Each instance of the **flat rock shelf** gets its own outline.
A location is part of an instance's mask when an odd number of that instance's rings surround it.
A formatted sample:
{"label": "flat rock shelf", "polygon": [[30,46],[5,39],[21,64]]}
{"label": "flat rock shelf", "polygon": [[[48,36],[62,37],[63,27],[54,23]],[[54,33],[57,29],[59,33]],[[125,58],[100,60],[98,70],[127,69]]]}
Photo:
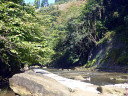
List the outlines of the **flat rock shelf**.
{"label": "flat rock shelf", "polygon": [[[96,90],[96,87],[95,89],[93,85],[93,84],[82,82],[78,80],[74,80],[65,78],[61,76],[59,76],[50,72],[46,71],[47,70],[37,69],[32,70],[37,73],[40,73],[44,75],[54,79],[60,83],[66,86],[72,90],[73,91],[76,89],[80,89],[84,91],[88,91],[96,93],[100,93]],[[93,87],[91,87],[92,85]]]}
{"label": "flat rock shelf", "polygon": [[[99,86],[89,83],[83,82],[80,80],[76,80],[70,79],[60,76],[57,75],[45,70],[41,69],[33,69],[25,72],[24,73],[16,74],[11,78],[9,79],[10,87],[14,92],[22,96],[124,96],[125,92],[126,94],[128,93],[126,89],[125,91],[125,88],[128,88],[128,83],[124,84],[116,85],[118,84],[113,85]],[[123,86],[125,87],[122,87]]]}

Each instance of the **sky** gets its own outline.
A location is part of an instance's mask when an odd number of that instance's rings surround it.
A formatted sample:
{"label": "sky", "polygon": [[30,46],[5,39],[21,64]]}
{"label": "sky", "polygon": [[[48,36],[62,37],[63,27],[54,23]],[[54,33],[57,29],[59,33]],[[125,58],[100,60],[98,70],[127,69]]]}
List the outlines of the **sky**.
{"label": "sky", "polygon": [[[24,0],[26,4],[27,3],[33,4],[35,0]],[[48,0],[49,4],[52,3],[56,2],[54,1],[56,0]],[[39,0],[41,1],[43,0]]]}

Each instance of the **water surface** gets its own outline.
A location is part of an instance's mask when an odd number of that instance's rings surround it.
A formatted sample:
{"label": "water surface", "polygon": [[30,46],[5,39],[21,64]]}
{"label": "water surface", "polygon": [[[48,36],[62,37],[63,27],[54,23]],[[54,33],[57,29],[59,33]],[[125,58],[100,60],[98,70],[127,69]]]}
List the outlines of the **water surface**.
{"label": "water surface", "polygon": [[[83,70],[81,71],[64,69],[65,70],[57,69],[43,69],[49,71],[60,76],[67,77],[65,78],[73,79],[77,76],[81,76],[85,79],[81,80],[82,82],[86,82],[94,84],[99,86],[104,85],[115,84],[124,83],[128,83],[128,73],[118,73],[114,72],[116,73],[112,72],[99,72],[83,71]],[[6,88],[0,89],[0,96],[16,96],[14,92],[9,88],[8,87]],[[91,79],[88,79],[89,78]]]}
{"label": "water surface", "polygon": [[73,79],[77,76],[81,76],[85,79],[80,81],[85,82],[86,82],[101,86],[102,85],[116,84],[123,83],[128,83],[128,73],[124,73],[108,72],[102,72],[86,71],[81,71],[73,70],[63,69],[65,70],[57,69],[44,69],[47,70],[55,74],[71,79]]}

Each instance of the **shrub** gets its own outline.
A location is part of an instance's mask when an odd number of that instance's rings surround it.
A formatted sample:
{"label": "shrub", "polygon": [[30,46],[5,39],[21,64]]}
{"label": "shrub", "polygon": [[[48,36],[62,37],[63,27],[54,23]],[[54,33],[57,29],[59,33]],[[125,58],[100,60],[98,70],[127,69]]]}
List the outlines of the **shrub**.
{"label": "shrub", "polygon": [[89,61],[83,66],[87,68],[94,66],[96,62],[96,59],[91,60],[93,61]]}
{"label": "shrub", "polygon": [[123,54],[119,57],[117,61],[118,65],[128,65],[128,53],[124,53],[126,54]]}

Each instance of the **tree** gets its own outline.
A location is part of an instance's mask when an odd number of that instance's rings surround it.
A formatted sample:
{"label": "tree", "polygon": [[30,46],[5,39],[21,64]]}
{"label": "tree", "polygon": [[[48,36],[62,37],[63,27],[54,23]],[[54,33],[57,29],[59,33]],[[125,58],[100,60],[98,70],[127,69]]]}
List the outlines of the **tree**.
{"label": "tree", "polygon": [[66,2],[70,0],[68,0],[55,0],[55,2],[59,2],[63,1]]}
{"label": "tree", "polygon": [[124,17],[128,15],[128,10],[127,12],[128,8],[128,0],[103,0],[103,4],[105,8],[105,10],[104,15],[106,19],[105,18],[106,22],[105,25],[110,29],[111,29],[120,25],[122,25],[126,22],[124,22]]}
{"label": "tree", "polygon": [[41,5],[41,7],[47,7],[48,5],[48,0],[42,0]]}
{"label": "tree", "polygon": [[38,10],[40,6],[40,0],[36,0],[34,1],[34,5]]}
{"label": "tree", "polygon": [[54,53],[52,49],[47,43],[48,42],[44,35],[43,34],[41,29],[38,28],[42,25],[40,24],[44,24],[43,20],[40,20],[40,18],[36,17],[35,13],[35,9],[33,6],[29,5],[22,6],[13,2],[7,2],[5,3],[0,3],[0,75],[5,73],[7,73],[5,72],[14,74],[18,72],[19,72],[19,70],[22,66],[22,64],[29,65],[31,65],[35,63],[39,63],[43,65],[48,63],[49,61],[50,63],[50,54]]}
{"label": "tree", "polygon": [[3,2],[7,1],[7,2],[11,1],[15,3],[21,4],[25,1],[23,0],[0,0]]}

